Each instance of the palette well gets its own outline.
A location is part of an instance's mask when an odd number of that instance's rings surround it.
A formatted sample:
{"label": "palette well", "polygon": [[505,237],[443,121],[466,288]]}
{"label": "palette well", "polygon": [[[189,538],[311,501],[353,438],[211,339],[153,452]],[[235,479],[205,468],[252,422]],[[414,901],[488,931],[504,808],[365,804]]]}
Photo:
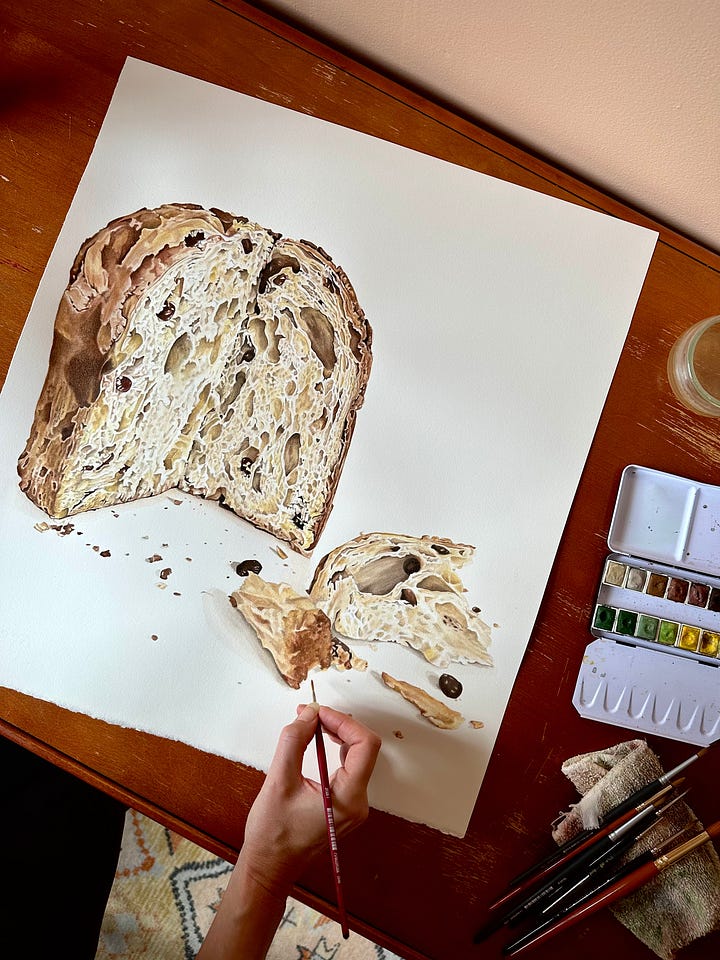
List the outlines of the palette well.
{"label": "palette well", "polygon": [[586,648],[572,702],[583,716],[700,745],[720,737],[720,519],[720,488],[633,465],[624,470],[608,538],[611,553],[605,559],[589,630],[598,639]]}

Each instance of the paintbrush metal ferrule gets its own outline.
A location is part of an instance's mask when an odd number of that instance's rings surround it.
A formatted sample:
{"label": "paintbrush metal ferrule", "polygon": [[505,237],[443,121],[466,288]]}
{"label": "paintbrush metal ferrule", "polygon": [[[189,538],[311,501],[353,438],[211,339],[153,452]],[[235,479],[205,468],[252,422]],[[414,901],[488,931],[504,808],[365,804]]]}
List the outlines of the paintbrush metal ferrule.
{"label": "paintbrush metal ferrule", "polygon": [[676,796],[671,800],[662,804],[662,805],[656,808],[656,816],[661,817],[674,805],[686,797],[690,790],[690,787]]}
{"label": "paintbrush metal ferrule", "polygon": [[658,869],[662,870],[672,865],[685,857],[696,849],[720,834],[720,820],[718,822],[664,854],[657,858],[654,862]]}

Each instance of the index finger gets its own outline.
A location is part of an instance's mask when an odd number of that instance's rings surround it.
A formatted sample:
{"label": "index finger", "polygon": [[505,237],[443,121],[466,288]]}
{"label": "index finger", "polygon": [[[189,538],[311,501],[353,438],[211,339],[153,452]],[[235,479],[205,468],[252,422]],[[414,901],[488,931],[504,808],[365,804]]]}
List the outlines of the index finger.
{"label": "index finger", "polygon": [[355,786],[366,787],[372,774],[381,745],[381,738],[361,722],[350,716],[325,706],[321,706],[319,712],[320,721],[323,727],[346,748],[342,767],[335,774],[336,779],[351,779]]}

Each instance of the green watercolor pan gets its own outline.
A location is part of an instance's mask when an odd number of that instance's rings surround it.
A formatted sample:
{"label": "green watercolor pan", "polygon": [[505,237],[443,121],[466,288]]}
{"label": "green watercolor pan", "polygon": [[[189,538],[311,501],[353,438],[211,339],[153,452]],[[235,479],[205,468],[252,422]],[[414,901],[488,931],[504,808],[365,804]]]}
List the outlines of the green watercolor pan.
{"label": "green watercolor pan", "polygon": [[697,744],[709,743],[720,735],[720,488],[631,464],[623,472],[608,539],[611,552],[604,561],[597,596],[591,612],[590,632],[596,639],[587,647],[572,702],[583,716]]}

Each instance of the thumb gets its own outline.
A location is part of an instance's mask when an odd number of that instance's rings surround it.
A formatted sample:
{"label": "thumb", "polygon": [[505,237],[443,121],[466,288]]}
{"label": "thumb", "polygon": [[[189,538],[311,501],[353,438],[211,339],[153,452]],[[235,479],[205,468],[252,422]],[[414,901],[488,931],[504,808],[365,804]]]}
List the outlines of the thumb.
{"label": "thumb", "polygon": [[304,752],[314,736],[318,720],[318,704],[311,703],[305,706],[294,721],[283,728],[280,735],[269,773],[281,777],[300,777]]}

